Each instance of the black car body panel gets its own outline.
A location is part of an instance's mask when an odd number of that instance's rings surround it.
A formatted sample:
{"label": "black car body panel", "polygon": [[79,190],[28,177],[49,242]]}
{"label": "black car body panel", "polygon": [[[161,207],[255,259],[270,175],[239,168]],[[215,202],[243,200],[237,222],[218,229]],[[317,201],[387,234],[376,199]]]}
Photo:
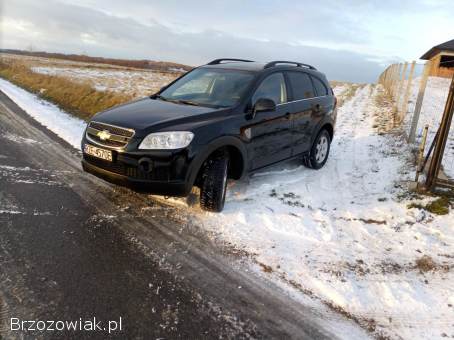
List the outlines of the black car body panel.
{"label": "black car body panel", "polygon": [[168,123],[174,124],[179,121],[189,117],[189,121],[193,121],[193,119],[204,114],[211,114],[217,111],[212,108],[199,106],[192,106],[157,100],[147,97],[129,103],[118,106],[106,111],[97,114],[94,120],[113,125],[127,127],[133,129],[141,135],[156,127],[157,125],[164,126]]}
{"label": "black car body panel", "polygon": [[[327,129],[332,138],[336,119],[335,97],[324,75],[310,68],[281,65],[271,67],[257,62],[234,62],[222,64],[206,65],[199,68],[210,70],[222,69],[228,72],[247,72],[254,75],[253,79],[234,105],[227,107],[198,106],[160,99],[159,95],[175,83],[178,79],[164,88],[155,95],[118,106],[95,115],[90,123],[82,139],[82,150],[86,143],[112,152],[112,161],[106,161],[84,153],[83,167],[86,171],[111,182],[131,187],[136,190],[175,196],[185,196],[190,192],[193,185],[197,185],[201,167],[212,153],[221,148],[227,148],[231,158],[230,162],[229,177],[237,179],[248,173],[290,158],[304,155],[309,151],[316,135],[322,129]],[[264,81],[275,72],[283,75],[286,96],[285,101],[276,105],[275,109],[270,111],[254,112],[253,96]],[[149,150],[139,149],[139,145],[148,134],[168,131],[190,131],[194,136],[189,145],[181,149],[167,150]],[[305,74],[312,83],[313,93],[312,98],[297,98],[301,89],[292,87],[291,78],[295,72]],[[104,131],[113,135],[103,141],[96,136],[97,131]],[[322,83],[317,91],[314,79]],[[116,133],[120,133],[119,142],[109,139],[118,137]],[[122,134],[126,134],[125,143],[121,142]],[[325,88],[327,93],[317,94]],[[187,77],[192,71],[179,78]]]}

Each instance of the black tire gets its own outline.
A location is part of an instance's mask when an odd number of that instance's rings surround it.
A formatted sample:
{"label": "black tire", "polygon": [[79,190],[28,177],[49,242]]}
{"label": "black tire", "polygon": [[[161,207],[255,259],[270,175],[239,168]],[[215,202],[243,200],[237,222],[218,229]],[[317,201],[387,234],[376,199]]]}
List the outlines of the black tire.
{"label": "black tire", "polygon": [[319,132],[311,148],[309,156],[307,156],[303,159],[303,163],[306,167],[317,170],[322,168],[328,160],[330,149],[331,139],[329,134],[327,130],[324,129]]}
{"label": "black tire", "polygon": [[200,205],[203,210],[214,212],[221,212],[224,206],[225,200],[227,182],[228,168],[228,158],[225,152],[219,152],[219,153],[209,158],[206,162],[202,171],[202,176],[200,188]]}

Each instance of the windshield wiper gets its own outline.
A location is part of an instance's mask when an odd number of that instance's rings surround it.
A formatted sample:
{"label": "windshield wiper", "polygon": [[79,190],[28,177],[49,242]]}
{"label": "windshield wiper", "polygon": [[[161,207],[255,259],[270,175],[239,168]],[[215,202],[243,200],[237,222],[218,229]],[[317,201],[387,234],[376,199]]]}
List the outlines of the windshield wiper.
{"label": "windshield wiper", "polygon": [[173,100],[177,103],[185,104],[190,105],[197,106],[201,106],[201,104],[199,104],[199,103],[188,100]]}
{"label": "windshield wiper", "polygon": [[152,95],[151,98],[166,101],[183,104],[197,106],[201,106],[199,103],[188,100],[172,99],[161,96],[163,95],[157,94],[156,95]]}
{"label": "windshield wiper", "polygon": [[162,100],[165,101],[169,101],[169,99],[166,99],[168,98],[161,96],[163,95],[157,94],[156,95],[152,95],[151,98],[156,99]]}

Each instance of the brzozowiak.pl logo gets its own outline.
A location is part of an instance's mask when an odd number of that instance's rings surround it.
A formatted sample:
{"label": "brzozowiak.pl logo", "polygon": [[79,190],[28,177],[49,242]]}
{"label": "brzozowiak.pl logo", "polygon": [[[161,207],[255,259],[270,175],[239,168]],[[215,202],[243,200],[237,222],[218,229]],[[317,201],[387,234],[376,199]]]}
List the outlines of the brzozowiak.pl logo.
{"label": "brzozowiak.pl logo", "polygon": [[88,319],[79,318],[78,320],[63,321],[61,320],[22,320],[14,317],[9,320],[10,325],[9,330],[12,332],[52,332],[73,331],[102,332],[106,332],[110,334],[123,331],[123,320],[121,316],[118,320],[113,320],[105,321],[99,320],[95,317]]}

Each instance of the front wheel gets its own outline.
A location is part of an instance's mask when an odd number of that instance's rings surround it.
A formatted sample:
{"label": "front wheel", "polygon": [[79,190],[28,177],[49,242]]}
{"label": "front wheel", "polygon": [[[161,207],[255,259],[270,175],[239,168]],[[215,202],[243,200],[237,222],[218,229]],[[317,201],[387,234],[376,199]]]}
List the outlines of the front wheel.
{"label": "front wheel", "polygon": [[200,205],[203,210],[215,212],[221,212],[224,206],[225,200],[227,182],[228,168],[228,158],[224,153],[220,153],[207,160],[202,173],[202,182],[200,188]]}
{"label": "front wheel", "polygon": [[328,158],[330,150],[331,139],[329,134],[327,130],[322,130],[317,136],[311,149],[309,156],[306,156],[304,160],[304,165],[310,168],[318,170],[324,166]]}

